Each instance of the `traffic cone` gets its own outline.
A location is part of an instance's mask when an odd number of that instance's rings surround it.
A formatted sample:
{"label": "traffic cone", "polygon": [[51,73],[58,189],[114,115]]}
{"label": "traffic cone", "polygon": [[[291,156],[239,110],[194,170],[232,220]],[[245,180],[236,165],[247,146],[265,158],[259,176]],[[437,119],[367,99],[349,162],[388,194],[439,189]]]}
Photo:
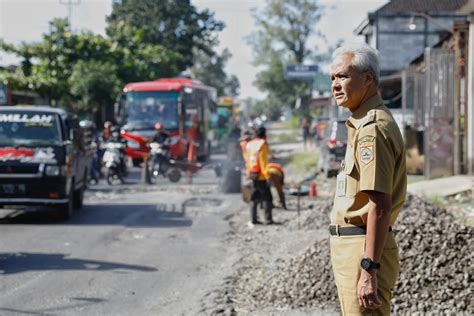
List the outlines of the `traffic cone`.
{"label": "traffic cone", "polygon": [[316,197],[317,195],[317,188],[316,183],[315,181],[311,181],[310,184],[310,189],[309,196],[312,197]]}
{"label": "traffic cone", "polygon": [[193,162],[194,160],[195,151],[195,147],[193,142],[191,142],[190,146],[189,144],[188,154],[188,158],[187,156],[188,162]]}

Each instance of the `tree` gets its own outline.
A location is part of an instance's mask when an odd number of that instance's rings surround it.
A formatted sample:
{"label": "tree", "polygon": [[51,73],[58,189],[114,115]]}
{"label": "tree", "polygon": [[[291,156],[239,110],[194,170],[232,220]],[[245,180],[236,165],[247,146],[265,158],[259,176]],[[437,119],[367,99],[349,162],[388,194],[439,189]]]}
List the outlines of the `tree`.
{"label": "tree", "polygon": [[162,46],[143,42],[143,31],[124,27],[124,33],[128,34],[127,40],[123,46],[118,42],[102,36],[86,32],[76,34],[71,32],[68,21],[64,19],[56,19],[51,22],[50,32],[44,35],[40,43],[13,45],[5,43],[0,43],[0,49],[13,53],[23,58],[22,67],[17,68],[15,73],[3,73],[2,77],[19,89],[31,90],[50,100],[50,104],[54,106],[62,106],[71,110],[96,112],[102,107],[111,107],[115,98],[124,84],[131,81],[148,80],[155,79],[162,76],[173,76],[178,74],[177,64],[183,60],[178,53],[169,50]]}
{"label": "tree", "polygon": [[199,11],[187,0],[123,0],[119,2],[114,2],[111,15],[107,19],[108,23],[107,34],[123,45],[128,39],[127,34],[122,33],[124,28],[143,29],[142,42],[161,45],[180,54],[183,58],[177,65],[178,69],[182,71],[193,65],[195,51],[202,51],[210,56],[214,54],[213,48],[217,43],[217,33],[223,29],[224,24],[214,18],[214,14],[207,10]]}
{"label": "tree", "polygon": [[105,105],[114,103],[116,97],[120,91],[121,82],[117,76],[117,66],[109,62],[103,62],[94,60],[86,61],[81,60],[73,66],[71,75],[69,78],[69,82],[71,93],[77,101],[73,106],[75,111],[83,111],[94,114]]}
{"label": "tree", "polygon": [[225,48],[221,55],[210,56],[203,52],[196,53],[196,58],[194,66],[191,69],[191,73],[193,77],[201,81],[205,84],[216,88],[219,96],[227,95],[236,97],[239,93],[240,84],[238,79],[235,75],[228,76],[224,70],[227,62],[232,56],[230,52]]}
{"label": "tree", "polygon": [[267,0],[266,6],[262,12],[253,12],[257,27],[248,39],[249,43],[254,48],[254,65],[263,69],[257,74],[256,84],[259,89],[268,93],[269,102],[266,102],[272,113],[281,112],[282,108],[288,106],[293,107],[297,98],[307,93],[308,89],[308,83],[296,81],[290,81],[284,78],[284,69],[286,64],[300,64],[315,58],[313,52],[307,47],[309,38],[315,36],[323,37],[314,26],[320,19],[324,9],[314,1],[310,0]]}

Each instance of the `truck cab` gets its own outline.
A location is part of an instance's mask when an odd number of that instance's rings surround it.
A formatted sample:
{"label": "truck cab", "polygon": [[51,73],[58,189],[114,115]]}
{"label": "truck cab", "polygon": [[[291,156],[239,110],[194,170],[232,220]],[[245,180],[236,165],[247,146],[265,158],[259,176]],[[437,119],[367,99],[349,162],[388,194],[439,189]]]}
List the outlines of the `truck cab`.
{"label": "truck cab", "polygon": [[61,218],[67,219],[72,216],[74,209],[82,207],[84,191],[87,185],[88,168],[91,164],[92,154],[76,116],[61,109],[44,106],[0,106],[0,206],[15,205],[38,205],[56,207]]}

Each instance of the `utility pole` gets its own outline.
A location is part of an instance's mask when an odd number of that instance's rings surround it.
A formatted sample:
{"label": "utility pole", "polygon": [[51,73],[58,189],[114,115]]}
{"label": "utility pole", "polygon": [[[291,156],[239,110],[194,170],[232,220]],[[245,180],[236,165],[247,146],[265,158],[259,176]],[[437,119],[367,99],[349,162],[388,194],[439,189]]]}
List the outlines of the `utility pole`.
{"label": "utility pole", "polygon": [[81,0],[59,0],[59,3],[67,6],[68,12],[68,19],[71,29],[72,30],[73,30],[72,23],[72,21],[73,7],[81,4]]}

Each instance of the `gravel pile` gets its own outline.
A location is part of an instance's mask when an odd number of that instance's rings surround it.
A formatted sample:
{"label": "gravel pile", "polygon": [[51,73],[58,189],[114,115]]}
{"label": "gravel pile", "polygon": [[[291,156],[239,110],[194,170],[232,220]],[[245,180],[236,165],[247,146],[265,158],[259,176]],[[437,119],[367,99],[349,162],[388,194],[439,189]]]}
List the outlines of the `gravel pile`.
{"label": "gravel pile", "polygon": [[293,308],[304,307],[321,307],[336,306],[338,301],[336,289],[332,274],[329,257],[329,244],[327,240],[324,240],[315,244],[309,248],[301,255],[288,261],[287,265],[270,277],[261,285],[255,289],[252,294],[252,298],[257,305],[271,305],[275,307],[289,307]]}
{"label": "gravel pile", "polygon": [[396,228],[396,239],[401,250],[401,274],[396,287],[393,302],[393,309],[395,314],[407,313],[434,314],[449,314],[458,315],[464,313],[474,313],[473,298],[473,269],[474,247],[472,241],[474,228],[462,225],[455,222],[452,214],[415,196],[409,195],[404,208],[400,214]]}
{"label": "gravel pile", "polygon": [[296,211],[297,209],[297,197],[291,196],[287,196],[287,206],[291,210],[291,215],[281,223],[290,230],[312,230],[320,228],[327,228],[330,222],[329,217],[332,206],[332,199],[328,198],[312,198],[305,196],[300,197],[300,215],[298,216]]}
{"label": "gravel pile", "polygon": [[[474,250],[472,243],[473,228],[464,226],[455,222],[453,217],[443,209],[410,195],[407,199],[396,225],[396,237],[401,250],[401,274],[397,285],[393,302],[393,314],[451,314],[455,315],[473,313],[472,292],[473,284],[472,273]],[[250,272],[238,281],[239,299],[249,306],[300,307],[319,307],[338,306],[338,301],[330,264],[328,240],[322,240],[309,248],[301,255],[286,261],[277,271],[263,277],[254,278]],[[319,212],[308,212],[304,223],[311,223],[311,216],[315,216],[313,223],[322,223],[320,215],[327,216],[327,209]]]}

